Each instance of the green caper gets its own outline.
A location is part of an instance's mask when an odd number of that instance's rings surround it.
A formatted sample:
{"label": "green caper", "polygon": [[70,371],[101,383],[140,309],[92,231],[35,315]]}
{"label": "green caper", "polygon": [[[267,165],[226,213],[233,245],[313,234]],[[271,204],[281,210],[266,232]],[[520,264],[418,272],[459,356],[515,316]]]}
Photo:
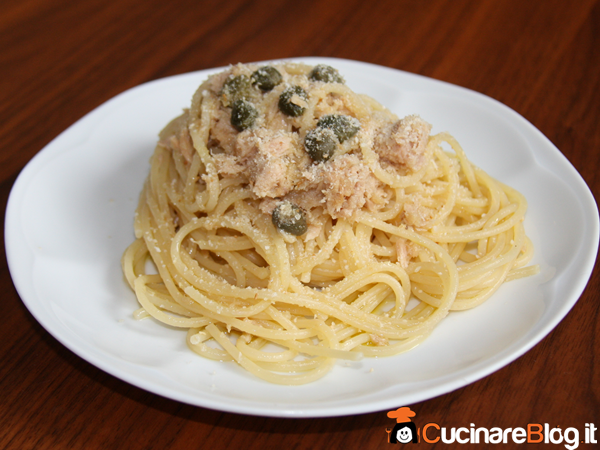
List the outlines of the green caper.
{"label": "green caper", "polygon": [[307,230],[307,225],[305,212],[298,206],[286,200],[277,205],[272,214],[272,222],[278,229],[297,236],[304,234]]}
{"label": "green caper", "polygon": [[335,134],[340,142],[343,142],[356,134],[360,128],[360,122],[352,116],[332,114],[323,116],[318,120],[317,125],[319,127],[331,129]]}
{"label": "green caper", "polygon": [[231,119],[231,123],[238,131],[242,131],[252,126],[258,116],[258,112],[254,105],[248,101],[244,99],[239,99],[234,102],[232,106]]}
{"label": "green caper", "polygon": [[247,99],[251,97],[252,83],[250,79],[247,75],[242,74],[237,76],[231,75],[226,79],[220,92],[221,101],[224,107],[230,107],[237,99]]}
{"label": "green caper", "polygon": [[312,69],[308,75],[309,79],[316,81],[320,81],[330,83],[344,83],[343,77],[339,74],[338,70],[328,65],[323,64],[319,64]]}
{"label": "green caper", "polygon": [[338,140],[333,130],[319,127],[309,131],[306,135],[304,143],[306,151],[315,162],[323,162],[329,160],[332,156],[337,146]]}
{"label": "green caper", "polygon": [[258,69],[252,73],[251,78],[253,84],[263,91],[269,91],[282,82],[282,75],[275,67],[271,66],[263,66]]}
{"label": "green caper", "polygon": [[280,110],[285,114],[292,117],[296,117],[300,116],[304,113],[306,108],[304,105],[308,99],[308,94],[301,86],[294,85],[285,89],[280,96],[278,104]]}

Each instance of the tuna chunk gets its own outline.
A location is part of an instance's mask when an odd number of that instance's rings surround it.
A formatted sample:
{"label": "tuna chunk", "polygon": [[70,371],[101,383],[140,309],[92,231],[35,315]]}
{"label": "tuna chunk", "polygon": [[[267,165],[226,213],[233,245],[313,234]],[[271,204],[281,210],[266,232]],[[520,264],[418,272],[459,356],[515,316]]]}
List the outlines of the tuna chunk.
{"label": "tuna chunk", "polygon": [[381,189],[380,183],[373,175],[368,167],[361,161],[357,155],[351,154],[347,154],[336,158],[324,166],[323,175],[324,188],[323,193],[325,197],[327,210],[332,217],[342,217],[346,218],[350,217],[358,210],[362,208],[370,197],[377,191]]}
{"label": "tuna chunk", "polygon": [[273,132],[267,129],[259,129],[238,134],[233,154],[213,154],[219,173],[225,176],[233,176],[241,174],[247,178],[253,193],[259,198],[272,198],[284,196],[293,189],[300,176],[300,167],[308,163],[308,158],[300,147],[296,136],[292,133],[279,131]]}
{"label": "tuna chunk", "polygon": [[426,157],[425,153],[431,127],[432,126],[416,115],[410,115],[396,122],[386,126],[380,130],[375,139],[375,148],[381,159],[393,165],[406,168],[410,171],[418,171],[426,164]]}

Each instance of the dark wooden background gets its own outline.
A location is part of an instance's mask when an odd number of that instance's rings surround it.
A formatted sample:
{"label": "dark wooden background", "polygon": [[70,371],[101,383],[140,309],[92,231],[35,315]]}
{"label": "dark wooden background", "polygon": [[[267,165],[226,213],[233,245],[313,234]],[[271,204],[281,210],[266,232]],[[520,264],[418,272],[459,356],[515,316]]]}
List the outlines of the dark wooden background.
{"label": "dark wooden background", "polygon": [[[146,81],[181,73],[235,63],[296,56],[332,56],[376,63],[468,87],[499,100],[526,117],[558,147],[581,174],[598,200],[600,192],[600,0],[398,0],[268,1],[116,0],[2,0],[0,19],[0,197],[3,209],[18,173],[31,158],[69,125],[116,94]],[[0,449],[175,449],[218,448],[245,449],[386,448],[389,420],[384,412],[324,419],[276,419],[229,414],[181,404],[131,386],[95,368],[63,347],[32,318],[15,292],[4,256],[0,262]],[[547,338],[518,360],[488,377],[449,394],[413,405],[421,423],[436,422],[450,428],[474,422],[483,427],[524,427],[529,422],[578,427],[583,436],[584,423],[600,424],[600,329],[599,312],[600,276],[596,270],[587,288],[570,314]]]}

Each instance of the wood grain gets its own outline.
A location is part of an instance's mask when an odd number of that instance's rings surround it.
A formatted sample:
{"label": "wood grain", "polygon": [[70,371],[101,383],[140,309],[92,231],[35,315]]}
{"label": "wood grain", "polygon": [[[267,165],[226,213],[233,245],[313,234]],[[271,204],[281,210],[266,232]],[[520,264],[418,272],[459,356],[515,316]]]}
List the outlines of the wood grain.
{"label": "wood grain", "polygon": [[[179,73],[242,62],[297,56],[326,56],[355,59],[409,71],[479,91],[508,105],[532,122],[563,152],[589,185],[597,200],[600,193],[600,2],[596,0],[565,1],[487,0],[286,1],[282,0],[247,1],[135,0],[107,1],[5,0],[0,17],[0,198],[4,207],[17,174],[37,152],[75,121],[118,93],[144,82]],[[25,308],[13,286],[4,257],[0,260],[3,313],[0,317],[0,449],[99,449],[288,448],[293,449],[338,448],[383,448],[388,445],[385,428],[392,425],[384,412],[323,419],[278,419],[235,415],[186,405],[151,394],[112,377],[74,355],[46,332]],[[509,428],[535,423],[578,427],[582,433],[585,422],[600,425],[600,278],[597,267],[585,291],[572,311],[542,342],[507,367],[462,389],[412,406],[421,424],[435,422],[450,428],[476,422],[478,426]]]}

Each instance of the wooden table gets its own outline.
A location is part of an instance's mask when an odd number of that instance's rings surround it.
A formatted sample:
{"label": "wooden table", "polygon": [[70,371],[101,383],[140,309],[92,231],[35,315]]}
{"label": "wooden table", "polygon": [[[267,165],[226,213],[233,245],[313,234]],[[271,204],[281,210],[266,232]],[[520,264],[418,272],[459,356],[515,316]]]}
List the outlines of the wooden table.
{"label": "wooden table", "polygon": [[[282,0],[259,1],[123,0],[118,1],[4,0],[0,18],[0,193],[3,207],[18,173],[37,152],[76,120],[115,95],[141,83],[171,75],[233,63],[302,56],[332,56],[380,64],[467,87],[502,101],[533,123],[563,152],[599,198],[600,100],[600,2],[596,0],[565,1],[491,0],[288,1]],[[1,264],[2,314],[0,320],[0,449],[95,449],[288,448],[387,448],[386,428],[391,425],[385,411],[355,416],[308,419],[284,419],[244,416],[194,407],[164,398],[132,386],[96,368],[62,346],[36,322],[18,297],[3,257]],[[583,429],[587,422],[600,426],[600,275],[597,269],[580,299],[568,316],[538,345],[510,365],[485,378],[456,391],[412,406],[422,424],[433,422],[449,427],[467,426],[476,420],[477,426],[507,428],[539,423]]]}

